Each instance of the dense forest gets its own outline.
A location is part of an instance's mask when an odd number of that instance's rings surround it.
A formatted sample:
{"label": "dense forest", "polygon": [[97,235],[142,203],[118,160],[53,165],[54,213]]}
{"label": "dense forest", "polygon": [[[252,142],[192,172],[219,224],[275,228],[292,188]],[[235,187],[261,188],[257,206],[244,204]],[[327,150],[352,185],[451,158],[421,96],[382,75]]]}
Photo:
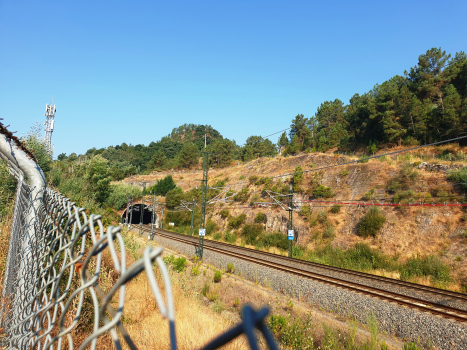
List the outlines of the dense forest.
{"label": "dense forest", "polygon": [[323,102],[313,117],[307,118],[302,114],[297,115],[292,121],[289,132],[281,134],[276,144],[260,136],[250,136],[244,145],[237,145],[235,141],[223,137],[219,132],[209,125],[186,124],[174,129],[170,134],[155,142],[151,142],[148,146],[123,144],[99,149],[92,148],[83,155],[59,155],[57,160],[64,161],[91,158],[98,155],[108,161],[109,175],[113,180],[119,180],[134,174],[169,169],[191,168],[198,165],[206,137],[207,150],[215,155],[210,157],[210,165],[214,167],[225,167],[235,161],[247,161],[260,157],[271,157],[278,154],[291,155],[301,152],[326,151],[332,149],[342,151],[363,149],[374,152],[381,146],[400,145],[414,145],[428,143],[463,135],[467,132],[467,55],[463,52],[456,53],[454,57],[439,48],[433,48],[418,57],[418,63],[402,75],[397,75],[382,83],[376,85],[367,93],[354,95],[347,104],[338,99]]}
{"label": "dense forest", "polygon": [[466,134],[467,128],[467,55],[463,52],[456,53],[454,57],[439,48],[432,48],[418,58],[418,63],[402,76],[397,75],[381,84],[377,84],[368,92],[362,95],[356,94],[352,97],[347,105],[338,99],[323,102],[313,117],[308,119],[301,114],[296,116],[292,123],[289,135],[283,134],[279,140],[279,146],[284,147],[286,153],[292,154],[301,151],[309,150],[324,151],[336,147],[340,150],[354,149],[363,145],[377,147],[378,144],[414,145],[429,143]]}

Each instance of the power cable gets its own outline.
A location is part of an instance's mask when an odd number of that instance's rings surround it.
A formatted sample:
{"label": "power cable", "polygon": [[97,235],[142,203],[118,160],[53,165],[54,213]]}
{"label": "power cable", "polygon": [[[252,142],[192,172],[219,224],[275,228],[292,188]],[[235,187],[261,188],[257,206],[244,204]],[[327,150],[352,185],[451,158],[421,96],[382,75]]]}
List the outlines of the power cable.
{"label": "power cable", "polygon": [[[321,170],[323,170],[346,165],[365,162],[371,159],[375,159],[387,156],[389,156],[414,150],[432,146],[467,138],[467,135],[462,136],[450,139],[432,143],[414,147],[403,150],[396,151],[373,156],[369,156],[369,157],[333,165],[323,167],[319,168],[300,171],[301,172],[287,173],[282,175],[278,175],[269,177],[265,177],[264,179],[271,179],[289,176],[293,176],[293,175],[311,172],[315,172]],[[249,183],[249,181],[240,182],[231,184],[228,186],[233,186],[235,185]]]}

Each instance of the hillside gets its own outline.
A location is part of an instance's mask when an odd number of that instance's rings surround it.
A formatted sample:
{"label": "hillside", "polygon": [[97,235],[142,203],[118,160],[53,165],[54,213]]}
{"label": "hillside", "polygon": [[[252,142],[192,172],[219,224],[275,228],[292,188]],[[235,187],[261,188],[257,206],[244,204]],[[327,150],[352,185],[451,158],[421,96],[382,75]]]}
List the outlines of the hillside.
{"label": "hillside", "polygon": [[[358,243],[365,243],[380,252],[403,262],[416,256],[440,256],[445,264],[457,267],[452,272],[462,284],[467,266],[463,258],[466,252],[464,241],[465,221],[464,210],[457,207],[438,207],[386,208],[380,209],[386,221],[375,237],[361,237],[358,232],[359,223],[369,210],[370,206],[344,206],[335,213],[331,211],[331,205],[315,203],[297,203],[294,214],[293,228],[298,235],[298,245],[315,252],[328,246],[345,250],[353,247]],[[438,203],[464,201],[463,190],[451,185],[447,178],[449,169],[458,169],[466,165],[464,158],[453,161],[446,160],[446,154],[463,154],[467,149],[454,145],[422,149],[423,153],[402,155],[392,159],[376,160],[318,171],[305,173],[294,197],[295,201],[314,199],[313,190],[322,185],[331,188],[333,194],[328,200],[360,200],[367,202]],[[246,195],[232,204],[217,204],[207,212],[215,231],[224,235],[229,231],[236,233],[238,242],[242,240],[241,226],[236,230],[229,226],[229,218],[246,214],[244,225],[254,223],[259,212],[267,217],[262,225],[266,233],[279,232],[285,235],[287,229],[288,213],[279,207],[255,208],[234,208],[248,206],[254,202],[273,202],[264,192],[266,186],[273,189],[288,187],[278,179],[266,184],[260,179],[286,173],[293,173],[297,167],[309,170],[358,158],[324,153],[312,153],[286,157],[264,158],[222,169],[209,169],[209,182],[211,186],[221,181],[235,191],[248,191]],[[124,183],[136,185],[145,180],[150,185],[170,174],[185,193],[197,187],[202,174],[199,170],[187,171],[180,170],[175,172],[164,172],[143,176],[135,176],[125,179]],[[222,213],[224,208],[230,208],[228,214]],[[396,271],[391,274],[398,278],[400,274]],[[181,222],[178,229],[186,230]]]}

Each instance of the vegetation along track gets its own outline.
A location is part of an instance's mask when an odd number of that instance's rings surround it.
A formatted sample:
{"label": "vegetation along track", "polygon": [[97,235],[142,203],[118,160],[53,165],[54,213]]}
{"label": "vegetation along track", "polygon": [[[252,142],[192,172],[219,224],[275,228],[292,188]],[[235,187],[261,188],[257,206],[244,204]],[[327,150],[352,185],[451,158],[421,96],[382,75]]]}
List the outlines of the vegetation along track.
{"label": "vegetation along track", "polygon": [[[467,295],[459,293],[422,285],[340,268],[300,260],[286,257],[275,254],[215,241],[205,240],[203,248],[222,254],[295,275],[299,277],[306,278],[381,299],[434,314],[461,322],[467,322]],[[183,243],[197,246],[198,238],[159,229],[153,229],[156,235]],[[143,227],[144,232],[150,232],[149,227]]]}

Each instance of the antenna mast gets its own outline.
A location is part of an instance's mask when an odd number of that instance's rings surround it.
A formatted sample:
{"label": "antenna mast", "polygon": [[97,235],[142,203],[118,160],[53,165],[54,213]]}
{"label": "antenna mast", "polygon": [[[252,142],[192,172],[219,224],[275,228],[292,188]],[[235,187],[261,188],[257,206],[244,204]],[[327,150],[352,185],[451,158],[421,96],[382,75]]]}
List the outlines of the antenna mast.
{"label": "antenna mast", "polygon": [[45,114],[46,118],[46,122],[44,123],[45,127],[45,135],[44,140],[47,148],[52,158],[53,154],[54,148],[51,142],[52,133],[54,128],[54,120],[56,109],[55,105],[53,103],[53,98],[51,104],[47,104]]}

